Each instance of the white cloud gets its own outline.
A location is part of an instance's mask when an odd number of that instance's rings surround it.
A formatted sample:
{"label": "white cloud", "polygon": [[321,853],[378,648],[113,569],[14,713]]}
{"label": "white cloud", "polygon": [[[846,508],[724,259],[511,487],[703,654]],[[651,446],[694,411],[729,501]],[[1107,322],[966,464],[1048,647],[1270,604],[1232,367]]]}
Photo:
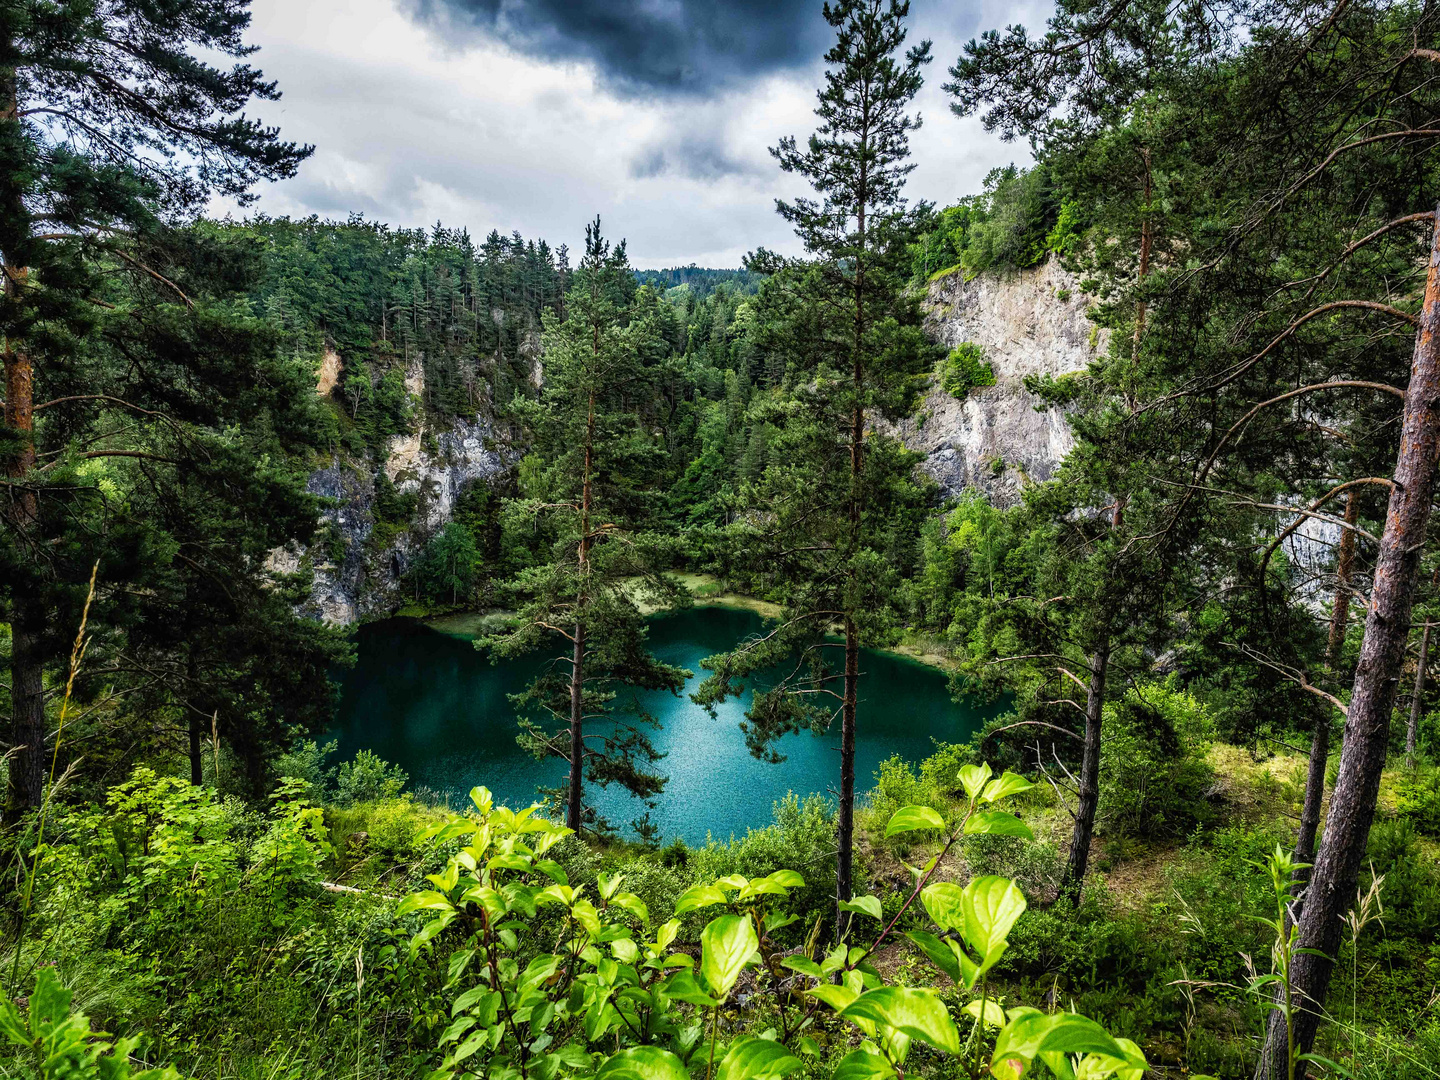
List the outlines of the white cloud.
{"label": "white cloud", "polygon": [[[279,83],[284,99],[256,110],[289,138],[318,146],[296,178],[262,189],[258,209],[271,214],[344,216],[353,211],[400,226],[461,225],[482,236],[492,228],[576,246],[585,222],[599,212],[611,237],[628,237],[633,264],[734,266],[757,245],[795,252],[787,225],[773,212],[773,199],[802,193],[799,181],[780,172],[766,150],[783,134],[808,135],[820,62],[805,75],[775,75],[718,97],[618,97],[603,88],[590,66],[531,59],[481,39],[439,41],[386,0],[255,0],[251,41],[262,47],[254,62]],[[911,196],[945,203],[976,190],[988,169],[1029,155],[982,132],[978,121],[953,119],[940,85],[962,39],[993,23],[1000,10],[921,12],[921,30],[936,37],[936,57],[919,104],[926,124],[915,136]]]}

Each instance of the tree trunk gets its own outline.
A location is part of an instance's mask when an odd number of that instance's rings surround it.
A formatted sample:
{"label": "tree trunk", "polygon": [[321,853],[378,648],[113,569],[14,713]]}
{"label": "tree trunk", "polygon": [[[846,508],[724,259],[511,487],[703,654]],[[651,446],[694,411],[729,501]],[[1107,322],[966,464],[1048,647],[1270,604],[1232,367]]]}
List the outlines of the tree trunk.
{"label": "tree trunk", "polygon": [[[27,810],[39,807],[44,792],[46,727],[43,678],[45,651],[42,639],[47,618],[31,596],[21,595],[11,599],[12,653],[11,659],[12,745],[17,753],[10,766],[5,818],[13,821]],[[4,426],[17,436],[17,452],[5,468],[7,478],[22,481],[35,466],[33,364],[21,341],[9,339],[3,354],[5,378]],[[38,501],[34,490],[13,486],[3,510],[18,547],[38,520]],[[4,291],[13,303],[26,279],[26,270],[4,265]]]}
{"label": "tree trunk", "polygon": [[[857,628],[852,620],[847,619],[845,626],[845,668],[842,713],[841,752],[841,779],[837,826],[837,862],[836,885],[837,904],[851,899],[853,892],[853,852],[856,710],[858,697],[859,649]],[[850,921],[850,913],[839,911],[837,906],[836,921],[837,940],[844,935]]]}
{"label": "tree trunk", "polygon": [[[1401,438],[1385,526],[1381,539],[1363,640],[1346,723],[1340,766],[1321,844],[1298,927],[1298,953],[1291,968],[1294,992],[1303,1009],[1295,1019],[1294,1043],[1301,1053],[1312,1047],[1342,937],[1342,919],[1355,895],[1388,748],[1390,722],[1410,628],[1413,600],[1440,463],[1440,212],[1437,208],[1424,302],[1405,401]],[[1287,1035],[1282,1014],[1272,1013],[1265,1049],[1256,1074],[1260,1080],[1279,1080],[1287,1071]]]}
{"label": "tree trunk", "polygon": [[[1327,710],[1317,715],[1308,759],[1306,784],[1294,854],[1295,861],[1304,864],[1313,864],[1316,839],[1323,801],[1331,735],[1332,720]],[[1337,582],[1325,656],[1325,669],[1332,674],[1338,669],[1346,634],[1351,593],[1350,586],[1356,546],[1356,533],[1352,527],[1342,530],[1337,560]],[[1358,522],[1358,497],[1352,489],[1346,503],[1345,522],[1353,527]],[[1310,875],[1308,866],[1297,871],[1293,891],[1298,903]]]}
{"label": "tree trunk", "polygon": [[188,730],[188,753],[190,768],[190,781],[193,786],[201,786],[203,782],[203,753],[201,719],[200,714],[192,708],[188,708],[189,717]]}
{"label": "tree trunk", "polygon": [[1069,897],[1078,904],[1082,892],[1093,835],[1099,792],[1100,755],[1104,700],[1109,659],[1109,645],[1107,641],[1092,656],[1090,662],[1091,677],[1087,695],[1083,752],[1079,781],[1078,804],[1067,863],[1060,886],[1060,895]]}
{"label": "tree trunk", "polygon": [[571,689],[570,746],[569,758],[570,768],[567,796],[566,827],[578,832],[581,826],[582,808],[583,760],[584,756],[582,696],[585,641],[584,624],[577,622],[574,632]]}
{"label": "tree trunk", "polygon": [[1431,634],[1431,626],[1427,624],[1423,631],[1414,687],[1406,733],[1406,767],[1411,769],[1415,767],[1416,759],[1419,721],[1422,713],[1422,700],[1425,688],[1426,672]]}

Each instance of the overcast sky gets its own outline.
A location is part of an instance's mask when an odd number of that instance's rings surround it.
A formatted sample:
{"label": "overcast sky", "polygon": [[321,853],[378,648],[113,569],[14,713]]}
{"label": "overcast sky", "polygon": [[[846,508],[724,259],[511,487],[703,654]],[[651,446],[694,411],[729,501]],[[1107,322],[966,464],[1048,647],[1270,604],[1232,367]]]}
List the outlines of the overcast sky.
{"label": "overcast sky", "polygon": [[[829,31],[816,0],[254,0],[251,39],[261,50],[252,61],[278,82],[284,98],[257,111],[290,138],[317,146],[295,179],[261,189],[258,209],[267,213],[343,218],[354,211],[395,225],[427,226],[438,221],[483,235],[493,228],[578,247],[585,221],[598,212],[610,237],[627,237],[634,266],[737,266],[744,253],[760,245],[794,253],[796,246],[773,201],[803,193],[802,183],[781,173],[766,150],[782,135],[808,136]],[[926,122],[912,140],[916,163],[908,194],[943,204],[977,190],[989,168],[1029,158],[1024,144],[1003,144],[972,119],[954,118],[940,85],[963,43],[984,29],[1042,16],[1045,0],[913,0],[911,42],[933,38],[935,58],[917,105]]]}

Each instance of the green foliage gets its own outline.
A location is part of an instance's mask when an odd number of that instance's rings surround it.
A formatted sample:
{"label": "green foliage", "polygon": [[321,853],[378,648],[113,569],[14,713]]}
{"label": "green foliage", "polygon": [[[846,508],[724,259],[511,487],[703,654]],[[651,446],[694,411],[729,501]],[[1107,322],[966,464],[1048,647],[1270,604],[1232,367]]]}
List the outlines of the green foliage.
{"label": "green foliage", "polygon": [[[449,1023],[438,1039],[442,1059],[431,1077],[508,1075],[514,1070],[544,1075],[683,1079],[700,1066],[732,1080],[789,1075],[805,1066],[801,1055],[817,1059],[837,1020],[847,1043],[855,1030],[862,1041],[832,1071],[838,1077],[897,1075],[914,1049],[930,1058],[937,1052],[977,1080],[982,1061],[993,1071],[1025,1070],[1037,1059],[1056,1069],[1136,1080],[1147,1065],[1138,1047],[1077,1014],[1001,1008],[987,997],[986,974],[1008,950],[1007,937],[1027,907],[1021,892],[1003,878],[976,878],[963,888],[949,882],[929,883],[935,861],[920,872],[905,907],[920,899],[934,929],[910,934],[942,972],[980,995],[966,1044],[946,998],[931,989],[886,984],[869,959],[887,938],[888,928],[869,946],[842,942],[828,952],[782,953],[774,935],[797,919],[788,909],[804,877],[783,867],[759,878],[734,873],[695,884],[677,899],[674,918],[662,925],[618,873],[572,884],[568,871],[548,855],[571,833],[534,815],[495,807],[487,789],[472,791],[475,813],[435,827],[436,840],[464,843],[425,889],[407,896],[398,911],[422,913],[426,921],[410,941],[409,952],[443,973]],[[962,831],[981,835],[990,827],[987,806],[1029,787],[1022,778],[975,768],[959,776],[969,795]],[[738,990],[743,978],[753,999],[770,999],[781,980],[798,980],[799,994],[777,995],[773,1024],[762,1033],[720,1037],[718,1011],[748,1008]],[[691,911],[708,917],[694,947],[672,950]],[[851,907],[874,916],[881,908],[875,897],[859,897]],[[918,809],[902,807],[888,829],[902,830]]]}
{"label": "green foliage", "polygon": [[833,894],[826,873],[835,837],[835,812],[833,804],[821,794],[810,795],[803,799],[791,792],[773,806],[773,824],[764,827],[747,829],[745,836],[721,842],[709,837],[704,847],[689,848],[685,865],[689,876],[696,880],[740,874],[751,877],[762,877],[782,869],[798,870],[808,883],[795,889],[796,908],[805,911],[821,910]]}
{"label": "green foliage", "polygon": [[408,780],[408,775],[398,766],[385,761],[372,751],[360,749],[354,758],[339,765],[335,775],[335,799],[342,806],[365,801],[374,801],[393,798],[401,792]]}
{"label": "green foliage", "polygon": [[913,281],[924,282],[939,274],[959,270],[969,275],[988,270],[1017,270],[1037,265],[1052,251],[1066,258],[1078,252],[1086,224],[1079,204],[1059,198],[1049,169],[1043,164],[1024,171],[1012,165],[992,170],[985,178],[983,192],[937,212],[932,211],[910,253]]}
{"label": "green foliage", "polygon": [[1205,798],[1216,777],[1206,758],[1214,726],[1206,707],[1193,696],[1177,688],[1176,679],[1161,683],[1137,684],[1118,701],[1106,705],[1101,760],[1101,789],[1096,823],[1104,835],[1158,838],[1186,836],[1213,816]]}
{"label": "green foliage", "polygon": [[979,346],[966,342],[952,349],[941,365],[941,383],[946,392],[963,401],[972,390],[978,387],[995,385],[995,376],[992,366],[983,360],[983,353]]}
{"label": "green foliage", "polygon": [[1440,838],[1440,769],[1433,765],[1423,764],[1412,770],[1408,769],[1399,777],[1395,788],[1396,810],[1399,816],[1412,822],[1416,831],[1431,838]]}
{"label": "green foliage", "polygon": [[480,558],[474,535],[466,525],[452,520],[425,545],[412,570],[418,593],[428,600],[458,604],[471,598],[480,568]]}
{"label": "green foliage", "polygon": [[81,1012],[71,1012],[72,991],[61,986],[53,967],[41,967],[23,1013],[14,1001],[7,998],[0,1002],[0,1032],[5,1036],[10,1054],[19,1057],[26,1074],[44,1080],[179,1080],[180,1074],[172,1067],[133,1070],[129,1059],[144,1047],[144,1040],[138,1035],[110,1042],[108,1033],[92,1030],[89,1019]]}

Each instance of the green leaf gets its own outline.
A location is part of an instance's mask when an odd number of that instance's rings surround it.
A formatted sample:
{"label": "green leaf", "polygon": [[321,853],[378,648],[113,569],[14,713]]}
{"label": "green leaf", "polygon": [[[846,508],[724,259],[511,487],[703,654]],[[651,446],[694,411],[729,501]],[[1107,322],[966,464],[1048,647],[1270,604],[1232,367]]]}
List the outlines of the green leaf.
{"label": "green leaf", "polygon": [[818,979],[823,978],[824,973],[818,964],[804,956],[792,956],[783,958],[781,962],[784,967],[810,977]]}
{"label": "green leaf", "polygon": [[1025,823],[1013,815],[1003,811],[977,811],[966,821],[963,831],[966,835],[982,834],[1020,837],[1030,840],[1034,839],[1033,833]]}
{"label": "green leaf", "polygon": [[910,805],[898,809],[888,823],[885,834],[887,838],[905,832],[928,829],[944,829],[944,821],[936,811],[926,806]]}
{"label": "green leaf", "polygon": [[733,1043],[718,1067],[717,1080],[777,1080],[800,1068],[803,1063],[783,1045],[770,1039],[747,1037],[739,1037]]}
{"label": "green leaf", "polygon": [[702,953],[701,972],[713,993],[722,998],[726,996],[734,985],[746,963],[755,952],[759,943],[753,922],[749,916],[723,915],[711,921],[701,934]]}
{"label": "green leaf", "polygon": [[931,961],[956,983],[962,981],[959,961],[953,949],[948,943],[925,931],[910,931],[905,935],[923,950]]}
{"label": "green leaf", "polygon": [[964,920],[960,930],[966,942],[979,957],[983,971],[999,959],[1005,949],[1008,933],[1027,906],[1023,892],[1009,879],[992,875],[973,879],[962,892],[962,909]]}
{"label": "green leaf", "polygon": [[986,783],[991,777],[993,773],[987,762],[980,765],[966,765],[959,770],[957,776],[968,797],[973,801],[979,797]]}
{"label": "green leaf", "polygon": [[939,1049],[958,1055],[960,1050],[958,1031],[943,1003],[933,991],[900,987],[881,987],[862,994],[840,1013],[846,1019],[865,1019],[894,1028],[913,1038],[918,1038]]}
{"label": "green leaf", "polygon": [[705,993],[701,988],[692,971],[688,969],[682,969],[668,976],[662,985],[665,994],[675,1000],[706,1007],[718,1004],[717,999]]}
{"label": "green leaf", "polygon": [[1000,778],[986,788],[984,792],[983,801],[987,803],[993,803],[1005,797],[1031,790],[1035,785],[1017,774],[1006,771]]}
{"label": "green leaf", "polygon": [[396,915],[401,916],[417,910],[453,910],[453,904],[444,894],[434,891],[423,891],[407,895],[401,901],[396,910]]}
{"label": "green leaf", "polygon": [[838,907],[840,911],[860,913],[868,915],[878,921],[882,920],[883,916],[881,903],[879,899],[873,896],[861,896],[848,901],[839,902]]}
{"label": "green leaf", "polygon": [[[1043,1052],[1074,1054],[1098,1053],[1117,1058],[1125,1058],[1124,1049],[1099,1025],[1085,1017],[1072,1013],[1045,1014],[1035,1010],[1016,1010],[1011,1013],[1012,1019],[998,1034],[992,1058],[991,1071],[995,1076],[1009,1078],[1022,1075],[1037,1055]],[[1021,1062],[1020,1073],[1005,1062]]]}
{"label": "green leaf", "polygon": [[[987,998],[984,1002],[984,1016],[987,1027],[999,1029],[1007,1022],[1005,1012],[995,1000]],[[981,1014],[981,999],[975,999],[965,1004],[962,1011],[973,1018],[979,1019]]]}
{"label": "green leaf", "polygon": [[689,1075],[680,1059],[672,1053],[653,1046],[641,1046],[624,1050],[609,1058],[595,1074],[595,1080],[689,1080]]}
{"label": "green leaf", "polygon": [[802,888],[805,883],[804,878],[797,871],[786,869],[780,869],[769,875],[770,880],[786,888]]}
{"label": "green leaf", "polygon": [[881,1054],[874,1050],[863,1048],[851,1053],[841,1060],[832,1076],[832,1080],[894,1080],[896,1075],[895,1071]]}
{"label": "green leaf", "polygon": [[713,884],[697,884],[684,891],[677,900],[675,910],[676,917],[698,908],[726,903],[726,894]]}

